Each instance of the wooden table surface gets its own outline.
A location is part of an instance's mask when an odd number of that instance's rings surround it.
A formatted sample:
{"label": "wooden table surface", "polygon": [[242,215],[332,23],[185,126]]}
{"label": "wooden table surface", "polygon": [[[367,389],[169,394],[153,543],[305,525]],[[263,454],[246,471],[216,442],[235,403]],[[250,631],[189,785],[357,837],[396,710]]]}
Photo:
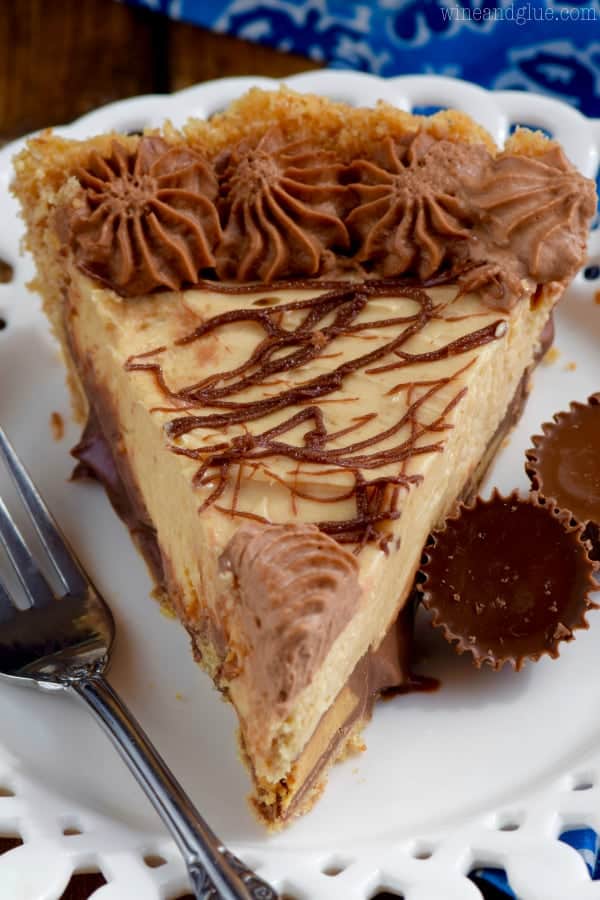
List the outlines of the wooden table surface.
{"label": "wooden table surface", "polygon": [[183,23],[176,23],[146,10],[125,6],[109,0],[0,0],[0,139],[5,141],[46,125],[64,124],[94,108],[112,101],[140,94],[170,92],[210,79],[227,76],[255,74],[279,77],[319,66],[304,57],[285,54]]}
{"label": "wooden table surface", "polygon": [[[122,5],[114,0],[0,0],[0,144],[41,127],[66,123],[103,104],[140,94],[170,92],[214,78],[249,74],[280,77],[320,66],[301,56],[286,54],[186,24],[172,22],[149,11]],[[85,900],[106,881],[100,873],[76,873],[61,900]],[[0,835],[0,854],[22,843],[18,835]],[[395,900],[390,894],[379,894],[380,900]],[[176,900],[194,900],[188,894]]]}

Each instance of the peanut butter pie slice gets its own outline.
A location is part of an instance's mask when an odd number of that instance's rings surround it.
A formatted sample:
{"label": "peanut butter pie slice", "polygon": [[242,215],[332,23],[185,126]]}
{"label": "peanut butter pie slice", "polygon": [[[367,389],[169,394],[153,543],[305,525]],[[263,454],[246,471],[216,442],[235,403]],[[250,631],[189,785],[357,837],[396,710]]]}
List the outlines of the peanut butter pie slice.
{"label": "peanut butter pie slice", "polygon": [[209,121],[140,136],[105,135],[79,143],[46,133],[34,138],[16,159],[14,190],[21,203],[45,309],[64,351],[76,412],[87,425],[77,449],[78,473],[98,476],[136,538],[164,595],[190,634],[195,657],[237,710],[243,756],[254,780],[253,804],[262,821],[277,826],[309,808],[319,794],[328,765],[360,744],[359,736],[379,692],[407,681],[412,586],[427,537],[459,500],[469,498],[523,405],[532,369],[551,341],[551,309],[584,259],[587,230],[596,205],[593,185],[574,170],[556,144],[521,130],[499,151],[486,133],[459,112],[416,118],[382,104],[368,111],[306,95],[255,90]]}

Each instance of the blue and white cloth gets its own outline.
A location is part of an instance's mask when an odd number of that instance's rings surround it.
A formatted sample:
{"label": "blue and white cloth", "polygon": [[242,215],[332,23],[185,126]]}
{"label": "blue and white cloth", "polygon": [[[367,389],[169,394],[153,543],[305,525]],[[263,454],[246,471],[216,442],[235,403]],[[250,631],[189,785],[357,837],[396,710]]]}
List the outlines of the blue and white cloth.
{"label": "blue and white cloth", "polygon": [[600,0],[417,0],[128,0],[168,15],[286,51],[303,54],[334,67],[357,69],[387,76],[408,73],[433,73],[463,78],[488,88],[530,90],[567,101],[589,116],[600,117]]}
{"label": "blue and white cloth", "polygon": [[[598,836],[594,830],[587,828],[567,830],[560,835],[559,840],[574,848],[582,856],[592,880],[600,880],[600,849]],[[488,885],[495,890],[493,897],[517,898],[510,886],[504,870],[489,868],[472,871],[471,876],[477,885],[484,890]]]}

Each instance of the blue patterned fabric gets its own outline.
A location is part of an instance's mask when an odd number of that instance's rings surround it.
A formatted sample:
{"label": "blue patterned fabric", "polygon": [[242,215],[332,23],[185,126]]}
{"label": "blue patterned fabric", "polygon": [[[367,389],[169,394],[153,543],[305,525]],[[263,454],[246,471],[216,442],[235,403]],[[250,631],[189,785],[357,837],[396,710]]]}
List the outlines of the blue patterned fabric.
{"label": "blue patterned fabric", "polygon": [[[594,830],[587,828],[566,830],[560,835],[559,840],[574,848],[582,856],[592,880],[600,880],[600,855],[599,838]],[[495,889],[494,897],[498,896],[517,899],[509,884],[504,870],[493,868],[473,870],[471,876],[477,885],[485,890],[486,885]]]}
{"label": "blue patterned fabric", "polygon": [[349,68],[387,76],[408,73],[433,73],[463,78],[488,88],[530,90],[562,99],[589,116],[600,117],[600,0],[529,0],[515,3],[508,0],[129,0],[171,16],[328,63],[332,67]]}

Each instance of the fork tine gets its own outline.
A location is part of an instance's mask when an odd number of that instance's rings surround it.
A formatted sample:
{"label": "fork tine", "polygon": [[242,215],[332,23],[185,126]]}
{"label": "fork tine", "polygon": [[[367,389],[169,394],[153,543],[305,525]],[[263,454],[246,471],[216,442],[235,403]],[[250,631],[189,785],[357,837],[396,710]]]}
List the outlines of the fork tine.
{"label": "fork tine", "polygon": [[0,541],[4,546],[32,606],[45,606],[54,599],[54,595],[43,574],[39,569],[18,528],[12,519],[4,502],[0,496]]}
{"label": "fork tine", "polygon": [[1,578],[0,580],[0,625],[8,622],[15,616],[16,610],[11,601],[10,596]]}
{"label": "fork tine", "polygon": [[71,550],[49,510],[9,441],[4,431],[0,425],[0,454],[5,461],[23,502],[27,509],[42,543],[66,590],[74,594],[85,590],[88,585],[88,580]]}

